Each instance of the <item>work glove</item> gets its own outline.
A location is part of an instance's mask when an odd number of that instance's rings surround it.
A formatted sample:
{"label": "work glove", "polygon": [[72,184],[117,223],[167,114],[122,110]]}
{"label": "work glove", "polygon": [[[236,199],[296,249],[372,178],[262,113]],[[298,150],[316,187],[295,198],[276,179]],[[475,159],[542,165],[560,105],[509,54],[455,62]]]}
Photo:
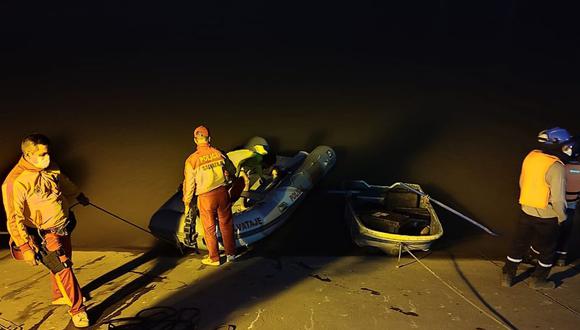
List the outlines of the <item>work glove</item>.
{"label": "work glove", "polygon": [[84,206],[88,206],[90,203],[90,202],[89,198],[82,193],[80,193],[76,198],[79,203]]}
{"label": "work glove", "polygon": [[24,261],[25,260],[29,265],[34,266],[36,266],[38,263],[36,259],[36,253],[32,250],[27,250],[23,252]]}

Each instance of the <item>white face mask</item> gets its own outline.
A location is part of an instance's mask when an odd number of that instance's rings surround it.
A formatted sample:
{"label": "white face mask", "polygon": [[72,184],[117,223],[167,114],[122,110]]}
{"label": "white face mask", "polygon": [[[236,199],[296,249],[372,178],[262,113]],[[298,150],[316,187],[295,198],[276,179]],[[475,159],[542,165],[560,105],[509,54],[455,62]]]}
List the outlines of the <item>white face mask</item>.
{"label": "white face mask", "polygon": [[34,166],[41,169],[45,169],[49,166],[50,162],[50,155],[46,154],[48,155],[46,155],[42,157],[38,157],[36,162],[32,164],[34,165]]}
{"label": "white face mask", "polygon": [[571,145],[567,145],[563,147],[562,150],[563,153],[569,156],[572,156],[572,150],[573,152],[572,148],[573,149]]}

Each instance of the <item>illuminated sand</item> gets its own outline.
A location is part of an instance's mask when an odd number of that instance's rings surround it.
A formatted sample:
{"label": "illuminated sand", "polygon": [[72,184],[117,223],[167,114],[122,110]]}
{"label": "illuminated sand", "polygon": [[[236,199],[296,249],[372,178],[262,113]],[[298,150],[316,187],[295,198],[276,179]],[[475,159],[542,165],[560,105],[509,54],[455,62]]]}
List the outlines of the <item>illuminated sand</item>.
{"label": "illuminated sand", "polygon": [[[405,329],[413,328],[436,329],[451,328],[474,329],[496,329],[500,326],[453,293],[416,263],[395,269],[396,259],[379,256],[323,257],[292,257],[274,258],[248,253],[240,261],[217,268],[202,267],[199,256],[160,256],[155,253],[146,254],[126,252],[77,252],[75,256],[76,273],[90,299],[87,303],[91,317],[100,324],[97,328],[106,329],[108,321],[134,316],[146,308],[166,306],[178,309],[195,308],[184,312],[184,319],[202,329],[228,329],[227,324],[239,329]],[[498,265],[486,260],[451,259],[447,253],[429,255],[424,262],[443,278],[449,281],[480,307],[497,318],[503,318],[518,328],[567,329],[578,325],[580,305],[578,267],[558,268],[553,271],[564,283],[546,296],[530,289],[523,282],[510,289],[499,288]],[[0,253],[0,326],[20,325],[24,329],[56,329],[71,328],[65,307],[49,306],[48,278],[45,270],[39,267],[34,268],[10,260],[5,249]],[[187,328],[184,323],[176,329]]]}

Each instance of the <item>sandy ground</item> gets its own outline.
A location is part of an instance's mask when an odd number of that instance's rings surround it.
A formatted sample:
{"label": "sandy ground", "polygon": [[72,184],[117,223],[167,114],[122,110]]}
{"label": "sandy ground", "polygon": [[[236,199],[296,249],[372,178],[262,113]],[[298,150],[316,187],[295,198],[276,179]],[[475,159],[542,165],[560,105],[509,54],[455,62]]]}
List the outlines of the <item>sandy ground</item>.
{"label": "sandy ground", "polygon": [[[162,328],[155,320],[166,318],[164,325],[180,329],[435,329],[501,329],[505,326],[522,329],[575,329],[580,319],[579,266],[553,269],[552,276],[560,283],[556,289],[544,293],[527,288],[525,276],[512,289],[499,287],[500,261],[455,258],[450,251],[421,255],[424,264],[462,293],[484,313],[480,311],[453,292],[420,265],[409,257],[402,259],[402,268],[396,268],[397,259],[379,255],[336,257],[289,257],[276,258],[251,251],[234,263],[215,268],[204,267],[196,255],[179,256],[166,251],[154,250],[146,253],[124,252],[75,252],[75,271],[88,298],[87,307],[97,330],[138,324],[147,329]],[[4,249],[0,255],[0,326],[9,329],[72,329],[65,307],[50,306],[47,271],[38,266],[34,268],[11,260]],[[530,274],[527,266],[520,271]]]}

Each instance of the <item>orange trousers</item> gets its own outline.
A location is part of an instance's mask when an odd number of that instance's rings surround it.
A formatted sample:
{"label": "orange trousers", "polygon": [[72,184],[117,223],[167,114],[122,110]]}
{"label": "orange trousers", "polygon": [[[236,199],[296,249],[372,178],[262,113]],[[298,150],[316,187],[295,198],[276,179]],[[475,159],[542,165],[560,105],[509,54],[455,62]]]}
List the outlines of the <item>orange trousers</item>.
{"label": "orange trousers", "polygon": [[220,230],[226,255],[235,255],[235,249],[233,219],[230,198],[226,187],[222,186],[211,191],[198,196],[197,201],[201,219],[204,230],[204,237],[211,261],[219,261],[219,255],[215,224],[216,216],[217,215]]}
{"label": "orange trousers", "polygon": [[[50,276],[52,289],[52,296],[53,300],[65,297],[71,304],[70,314],[74,315],[85,310],[81,289],[71,267],[64,269],[56,274],[56,275],[50,272]],[[70,235],[62,236],[52,233],[47,233],[44,237],[46,241],[46,246],[49,251],[56,251],[60,249],[64,250],[65,256],[60,257],[62,261],[69,260],[69,263],[72,263],[72,248]]]}

